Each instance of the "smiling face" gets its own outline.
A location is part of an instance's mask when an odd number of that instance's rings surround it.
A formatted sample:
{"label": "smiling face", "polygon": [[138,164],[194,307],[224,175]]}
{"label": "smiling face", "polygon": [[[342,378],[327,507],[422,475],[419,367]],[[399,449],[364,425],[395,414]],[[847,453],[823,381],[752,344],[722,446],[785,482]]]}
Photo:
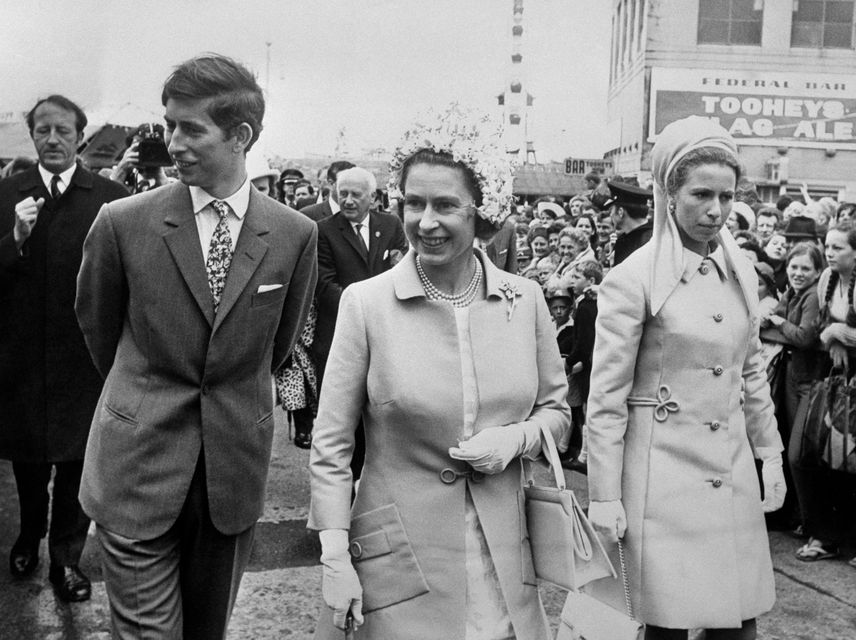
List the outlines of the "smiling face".
{"label": "smiling face", "polygon": [[207,111],[211,99],[194,100],[169,98],[165,110],[165,140],[182,182],[187,185],[200,187],[213,196],[219,198],[228,197],[240,187],[246,177],[244,148],[246,144],[239,140],[237,135],[229,135],[212,120]]}
{"label": "smiling face", "polygon": [[849,275],[852,271],[856,262],[856,250],[849,244],[847,234],[839,230],[833,229],[828,232],[825,243],[825,256],[829,267],[833,270],[842,275]]}
{"label": "smiling face", "polygon": [[591,222],[588,218],[584,217],[580,217],[577,221],[575,225],[576,228],[585,231],[586,235],[591,236],[594,232]]}
{"label": "smiling face", "polygon": [[363,221],[368,214],[371,206],[373,193],[367,180],[343,172],[342,176],[337,180],[337,193],[342,215],[351,223],[358,223]]}
{"label": "smiling face", "polygon": [[707,250],[708,243],[714,239],[724,224],[730,213],[736,185],[736,175],[733,168],[720,164],[704,164],[692,168],[688,173],[684,183],[671,198],[674,203],[674,218],[679,230],[684,246],[697,253],[704,254]]}
{"label": "smiling face", "polygon": [[609,240],[610,236],[614,230],[614,226],[610,217],[605,217],[597,222],[597,226],[598,240],[604,244]]}
{"label": "smiling face", "polygon": [[534,258],[541,258],[549,254],[550,250],[548,239],[541,236],[535,236],[530,243]]}
{"label": "smiling face", "polygon": [[82,140],[83,133],[77,131],[75,113],[50,102],[44,102],[34,111],[32,137],[41,165],[50,172],[57,174],[61,173],[71,167],[75,163],[76,151]]}
{"label": "smiling face", "polygon": [[464,269],[472,254],[475,235],[475,214],[474,200],[466,185],[462,169],[422,163],[413,165],[406,174],[406,183],[401,186],[404,192],[403,207],[405,233],[424,266],[438,268]]}
{"label": "smiling face", "polygon": [[789,283],[794,290],[798,292],[809,286],[817,280],[819,273],[809,256],[805,254],[800,254],[792,257],[787,266],[787,274]]}

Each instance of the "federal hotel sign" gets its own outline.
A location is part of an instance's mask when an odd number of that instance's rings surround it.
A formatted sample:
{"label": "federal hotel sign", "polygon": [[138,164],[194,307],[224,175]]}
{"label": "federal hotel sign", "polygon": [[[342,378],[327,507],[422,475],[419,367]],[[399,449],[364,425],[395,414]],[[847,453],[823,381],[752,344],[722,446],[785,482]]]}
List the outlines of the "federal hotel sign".
{"label": "federal hotel sign", "polygon": [[692,114],[714,119],[729,131],[740,145],[781,145],[791,147],[856,149],[856,75],[829,75],[810,73],[734,71],[703,69],[653,67],[651,73],[648,139],[651,143],[668,123]]}

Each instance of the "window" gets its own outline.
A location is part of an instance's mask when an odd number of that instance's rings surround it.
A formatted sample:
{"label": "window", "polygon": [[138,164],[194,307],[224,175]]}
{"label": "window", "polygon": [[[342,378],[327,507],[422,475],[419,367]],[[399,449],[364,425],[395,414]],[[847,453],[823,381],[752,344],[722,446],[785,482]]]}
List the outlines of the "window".
{"label": "window", "polygon": [[818,0],[799,0],[794,2],[791,41],[791,47],[830,48],[852,48],[852,43],[854,4],[854,0],[840,1]]}
{"label": "window", "polygon": [[698,38],[699,44],[750,45],[761,45],[761,33],[763,6],[758,0],[700,0],[699,11]]}

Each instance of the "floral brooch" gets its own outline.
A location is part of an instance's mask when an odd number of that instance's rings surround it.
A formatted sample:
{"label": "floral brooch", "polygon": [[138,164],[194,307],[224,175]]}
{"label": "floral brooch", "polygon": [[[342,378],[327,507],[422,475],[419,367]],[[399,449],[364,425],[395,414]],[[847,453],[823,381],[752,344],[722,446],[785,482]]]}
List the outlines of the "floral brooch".
{"label": "floral brooch", "polygon": [[514,309],[516,308],[518,300],[522,295],[518,287],[509,283],[508,281],[503,280],[499,288],[502,292],[507,302],[507,317],[510,322]]}

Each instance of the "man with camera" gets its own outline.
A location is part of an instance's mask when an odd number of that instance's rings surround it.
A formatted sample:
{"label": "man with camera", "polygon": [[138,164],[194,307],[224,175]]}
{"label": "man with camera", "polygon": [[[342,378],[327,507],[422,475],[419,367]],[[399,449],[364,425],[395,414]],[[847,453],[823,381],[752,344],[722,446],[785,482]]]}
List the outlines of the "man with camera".
{"label": "man with camera", "polygon": [[126,139],[127,147],[121,159],[111,171],[110,179],[122,183],[134,194],[139,193],[167,184],[169,181],[164,171],[164,167],[172,166],[172,162],[164,142],[164,131],[162,125],[153,123],[143,123],[130,135]]}
{"label": "man with camera", "polygon": [[10,571],[16,578],[32,574],[38,566],[40,542],[47,532],[50,479],[54,469],[48,549],[50,560],[49,578],[61,600],[73,603],[90,598],[91,583],[78,567],[90,522],[82,510],[77,497],[89,427],[103,383],[92,363],[74,314],[76,281],[84,240],[101,205],[128,195],[122,186],[90,172],[75,160],[88,118],[76,104],[59,94],[38,101],[26,118],[38,158],[38,165],[0,181],[0,458],[11,459],[18,492],[20,509],[20,531],[10,553]]}

